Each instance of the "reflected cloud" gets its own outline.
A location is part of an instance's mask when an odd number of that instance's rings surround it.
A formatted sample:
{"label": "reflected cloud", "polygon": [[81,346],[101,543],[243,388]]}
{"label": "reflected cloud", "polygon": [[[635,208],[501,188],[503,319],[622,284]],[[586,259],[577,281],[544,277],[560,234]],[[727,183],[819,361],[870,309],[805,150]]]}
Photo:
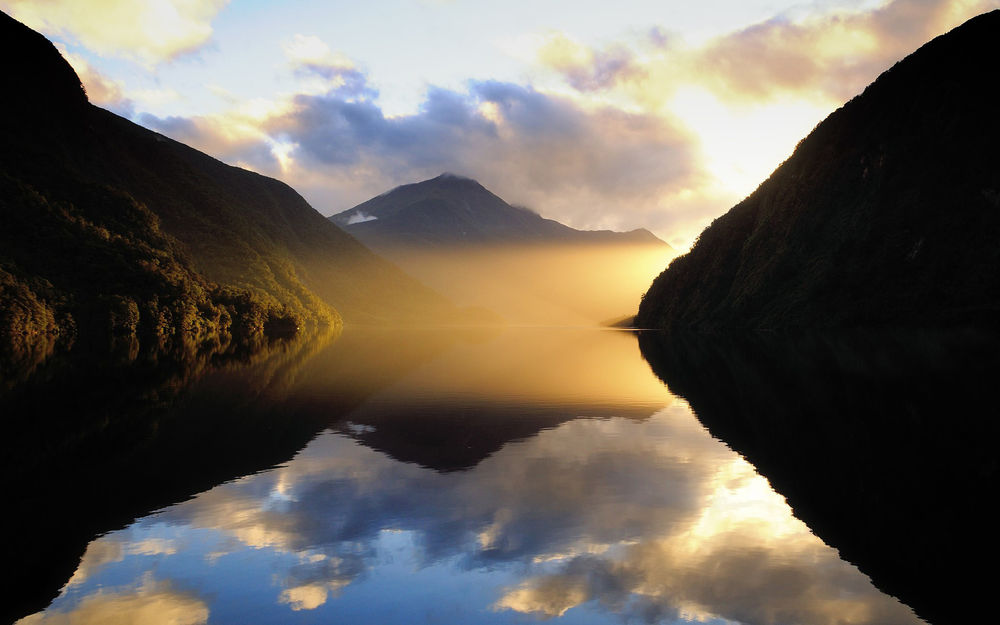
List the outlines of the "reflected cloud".
{"label": "reflected cloud", "polygon": [[[707,433],[683,402],[637,418],[607,417],[606,405],[647,405],[657,388],[662,406],[670,399],[641,360],[630,335],[592,331],[543,341],[540,333],[526,333],[522,347],[510,333],[456,346],[417,367],[346,416],[343,434],[327,430],[284,465],[221,485],[95,540],[62,596],[34,622],[107,600],[107,589],[145,570],[142,591],[197,587],[215,617],[225,622],[237,605],[243,621],[292,622],[301,618],[356,614],[377,622],[412,622],[413,614],[447,613],[451,622],[514,621],[530,616],[555,619],[585,612],[593,623],[726,620],[757,625],[898,624],[918,623],[908,608],[879,593],[863,575],[810,533],[753,467]],[[464,470],[436,471],[392,459],[351,437],[368,435],[373,410],[413,419],[412,405],[433,396],[469,410],[468,419],[484,430],[499,426],[476,412],[486,397],[507,397],[518,392],[527,407],[572,399],[579,418],[554,424],[528,438],[511,440]],[[608,373],[619,367],[643,381],[633,386],[613,381],[603,386],[583,373],[590,367]],[[547,346],[560,362],[578,364],[562,372],[582,387],[549,385]],[[383,613],[377,597],[393,597],[401,612]],[[374,431],[404,427],[386,416]],[[146,604],[137,600],[119,607],[142,614]],[[617,351],[628,347],[635,369]]]}
{"label": "reflected cloud", "polygon": [[18,625],[101,625],[109,623],[121,625],[199,625],[208,622],[209,610],[205,603],[200,599],[173,589],[171,584],[146,578],[136,589],[111,591],[100,589],[80,600],[78,604],[66,610],[57,609],[26,617],[18,621]]}
{"label": "reflected cloud", "polygon": [[494,607],[500,609],[507,609],[519,612],[536,614],[548,618],[561,616],[569,609],[589,599],[585,581],[565,575],[553,575],[507,593]]}
{"label": "reflected cloud", "polygon": [[83,584],[93,572],[99,570],[108,564],[122,561],[126,555],[174,555],[177,551],[177,547],[173,541],[161,538],[152,537],[125,541],[93,541],[87,548],[76,571],[68,582],[70,586]]}
{"label": "reflected cloud", "polygon": [[349,584],[350,580],[322,583],[313,583],[289,588],[283,591],[279,597],[279,603],[288,604],[293,611],[306,610],[313,610],[325,604],[329,595],[336,595],[340,588]]}
{"label": "reflected cloud", "polygon": [[[218,487],[141,522],[164,524],[176,533],[212,531],[215,562],[221,562],[218,549],[232,557],[247,549],[264,553],[278,572],[274,601],[293,611],[313,611],[335,603],[340,591],[355,584],[381,583],[375,573],[385,566],[383,543],[390,536],[412,537],[412,554],[418,570],[451,560],[459,571],[509,570],[522,581],[499,591],[492,609],[555,618],[586,604],[599,607],[602,613],[651,622],[678,615],[690,620],[726,619],[746,623],[916,623],[908,608],[874,590],[868,580],[812,535],[752,467],[706,434],[683,405],[676,405],[641,423],[622,419],[573,421],[506,448],[468,472],[441,474],[393,461],[334,433],[324,434],[284,467]],[[142,553],[122,531],[97,542],[127,541],[116,553]]]}

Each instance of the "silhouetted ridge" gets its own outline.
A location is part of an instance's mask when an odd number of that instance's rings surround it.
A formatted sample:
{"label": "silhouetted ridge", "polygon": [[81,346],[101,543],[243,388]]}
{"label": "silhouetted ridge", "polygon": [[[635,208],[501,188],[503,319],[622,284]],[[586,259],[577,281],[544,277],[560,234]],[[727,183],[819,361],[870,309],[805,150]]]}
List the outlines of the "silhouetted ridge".
{"label": "silhouetted ridge", "polygon": [[0,54],[4,60],[3,71],[4,95],[0,100],[0,113],[7,119],[28,117],[37,118],[52,116],[81,115],[88,102],[81,82],[74,71],[51,42],[43,36],[0,11]]}
{"label": "silhouetted ridge", "polygon": [[706,228],[689,254],[678,258],[654,281],[640,305],[637,323],[647,327],[721,329],[843,326],[894,323],[926,323],[994,320],[1000,305],[1000,150],[1000,118],[997,114],[1000,62],[995,43],[1000,37],[1000,10],[980,16],[930,42],[886,72],[860,95],[825,119],[756,191]]}
{"label": "silhouetted ridge", "polygon": [[397,246],[422,247],[459,244],[590,243],[638,242],[667,245],[646,230],[619,233],[610,231],[581,231],[541,216],[528,208],[511,205],[472,179],[451,173],[444,173],[432,179],[400,186],[329,218],[378,252],[390,252]]}
{"label": "silhouetted ridge", "polygon": [[104,335],[141,338],[143,345],[214,341],[220,335],[293,331],[304,323],[339,324],[341,311],[349,320],[419,323],[454,319],[459,312],[445,300],[376,255],[324,218],[287,184],[224,163],[88,103],[78,77],[49,41],[4,14],[0,19],[0,69],[12,86],[0,100],[0,190],[0,374],[11,353],[32,351],[39,344],[76,335],[104,342]]}

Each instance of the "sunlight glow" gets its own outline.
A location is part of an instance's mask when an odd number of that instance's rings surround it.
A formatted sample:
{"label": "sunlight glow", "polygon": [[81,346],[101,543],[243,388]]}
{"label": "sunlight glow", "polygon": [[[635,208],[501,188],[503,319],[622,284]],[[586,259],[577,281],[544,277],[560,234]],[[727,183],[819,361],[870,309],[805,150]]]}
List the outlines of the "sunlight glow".
{"label": "sunlight glow", "polygon": [[690,87],[678,90],[671,103],[671,108],[698,137],[706,160],[706,168],[723,189],[742,197],[748,194],[769,175],[774,168],[790,155],[799,141],[833,109],[828,105],[792,100],[760,106],[729,106],[704,88]]}

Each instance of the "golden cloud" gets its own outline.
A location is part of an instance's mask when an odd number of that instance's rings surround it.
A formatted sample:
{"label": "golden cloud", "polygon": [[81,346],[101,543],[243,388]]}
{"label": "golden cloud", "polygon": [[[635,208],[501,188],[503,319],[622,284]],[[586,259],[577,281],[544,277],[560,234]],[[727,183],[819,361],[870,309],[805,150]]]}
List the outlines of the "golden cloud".
{"label": "golden cloud", "polygon": [[132,109],[133,103],[125,94],[125,88],[123,84],[105,76],[92,67],[83,56],[69,52],[62,44],[56,44],[62,55],[75,71],[86,91],[88,99],[92,104],[127,114]]}
{"label": "golden cloud", "polygon": [[32,28],[50,35],[69,35],[89,49],[102,54],[126,56],[148,65],[155,65],[201,48],[208,42],[212,34],[211,21],[229,0],[92,0],[85,2],[74,0],[53,0],[46,2],[31,0],[3,0],[0,4],[17,19]]}
{"label": "golden cloud", "polygon": [[203,601],[172,589],[167,583],[146,578],[138,589],[113,592],[100,590],[83,598],[78,604],[66,611],[46,611],[32,615],[18,621],[18,625],[104,625],[111,623],[118,625],[199,625],[208,621],[209,611]]}
{"label": "golden cloud", "polygon": [[279,603],[288,604],[293,611],[308,610],[313,610],[325,604],[330,594],[336,595],[341,588],[349,584],[351,580],[336,580],[329,582],[315,582],[289,588],[283,591],[279,597]]}
{"label": "golden cloud", "polygon": [[689,620],[706,621],[719,619],[768,625],[793,622],[809,625],[842,625],[872,623],[915,625],[920,622],[910,609],[876,590],[853,566],[841,560],[790,513],[787,505],[743,459],[737,458],[723,464],[704,484],[709,493],[699,514],[689,522],[666,526],[659,535],[648,535],[633,544],[598,555],[586,554],[567,560],[557,571],[532,577],[507,590],[493,608],[512,610],[545,618],[560,616],[575,606],[594,601],[609,611],[671,619],[681,615]]}
{"label": "golden cloud", "polygon": [[533,614],[547,618],[561,616],[568,610],[583,602],[588,598],[586,584],[581,580],[566,576],[550,576],[540,579],[537,583],[525,585],[507,593],[494,605],[494,609],[507,609],[519,612]]}
{"label": "golden cloud", "polygon": [[[1000,7],[998,0],[893,0],[877,8],[859,11],[836,10],[795,18],[780,16],[690,47],[672,38],[667,46],[662,37],[652,37],[635,48],[616,47],[600,51],[583,46],[562,33],[550,34],[537,49],[537,63],[561,75],[571,86],[580,90],[625,90],[636,102],[654,110],[668,103],[678,89],[698,85],[711,90],[726,102],[750,103],[773,100],[793,95],[837,105],[857,94],[880,73],[930,39],[985,11]],[[580,76],[601,75],[603,80],[585,81]],[[608,64],[609,50],[614,50],[615,63]]]}

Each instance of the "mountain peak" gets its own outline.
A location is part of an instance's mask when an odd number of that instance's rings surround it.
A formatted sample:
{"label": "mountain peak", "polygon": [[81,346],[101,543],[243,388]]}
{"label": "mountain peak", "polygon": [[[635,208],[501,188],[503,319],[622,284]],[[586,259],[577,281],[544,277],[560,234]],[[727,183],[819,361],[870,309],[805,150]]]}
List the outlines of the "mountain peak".
{"label": "mountain peak", "polygon": [[580,231],[553,220],[544,218],[530,209],[509,204],[473,179],[446,171],[435,178],[398,187],[329,218],[378,252],[396,246],[426,246],[482,244],[597,243],[635,243],[657,245],[666,245],[649,232],[641,229],[625,233],[606,231]]}
{"label": "mountain peak", "polygon": [[67,116],[74,116],[82,111],[88,103],[87,96],[78,76],[52,43],[42,35],[36,32],[0,11],[0,58],[7,60],[4,64],[4,80],[11,88],[11,92],[0,98],[0,115],[5,123],[17,125],[24,119],[45,119],[51,123],[58,123]]}
{"label": "mountain peak", "polygon": [[462,181],[473,182],[479,185],[478,181],[477,181],[469,177],[454,173],[450,172],[444,172],[436,177],[430,180],[437,181]]}

